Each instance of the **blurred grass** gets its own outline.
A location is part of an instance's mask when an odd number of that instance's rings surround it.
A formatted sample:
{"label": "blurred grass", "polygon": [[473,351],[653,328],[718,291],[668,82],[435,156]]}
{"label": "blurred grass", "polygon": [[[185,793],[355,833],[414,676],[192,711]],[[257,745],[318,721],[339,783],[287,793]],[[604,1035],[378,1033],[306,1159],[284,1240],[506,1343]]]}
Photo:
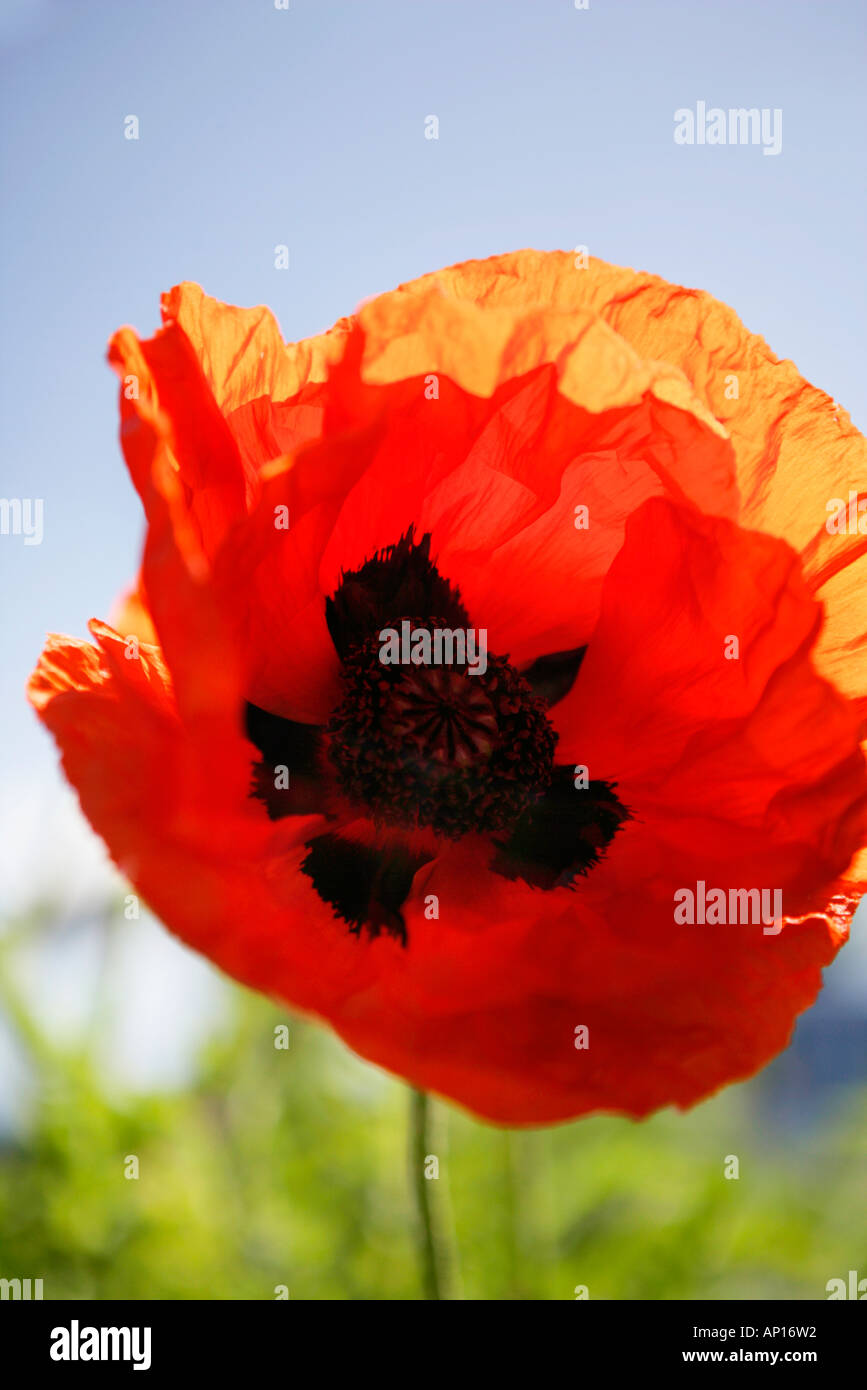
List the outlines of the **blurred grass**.
{"label": "blurred grass", "polygon": [[[128,1299],[271,1299],[280,1284],[301,1299],[416,1299],[421,1295],[407,1159],[408,1089],[358,1060],[325,1031],[237,988],[233,1019],[198,1057],[195,1080],[185,1092],[130,1097],[107,1085],[93,1059],[93,1037],[62,1049],[44,1039],[10,982],[10,972],[0,958],[0,1009],[26,1052],[38,1087],[26,1130],[0,1147],[0,1277],[43,1278],[45,1298]],[[462,1294],[475,1299],[573,1299],[580,1284],[596,1299],[825,1298],[825,1282],[854,1268],[867,1274],[867,1237],[856,1213],[863,1212],[867,1094],[852,1090],[830,1120],[799,1138],[769,1133],[755,1085],[730,1089],[686,1116],[668,1111],[640,1124],[605,1116],[538,1132],[489,1128],[447,1105],[437,1105],[438,1196],[447,1198],[455,1223]],[[289,1022],[291,1047],[274,1048],[274,1027]],[[740,1179],[725,1180],[724,1161],[732,1153],[739,1158]],[[139,1179],[123,1176],[128,1155],[139,1158]]]}

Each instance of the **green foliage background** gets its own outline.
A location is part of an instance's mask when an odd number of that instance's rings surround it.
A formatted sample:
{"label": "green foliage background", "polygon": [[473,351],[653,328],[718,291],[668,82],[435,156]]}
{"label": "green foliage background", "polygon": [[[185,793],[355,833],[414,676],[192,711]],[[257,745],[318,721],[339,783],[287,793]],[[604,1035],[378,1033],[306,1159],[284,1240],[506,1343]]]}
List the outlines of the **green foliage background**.
{"label": "green foliage background", "polygon": [[[99,1028],[76,1049],[53,1047],[36,1027],[11,979],[15,941],[32,923],[7,934],[0,964],[0,1008],[23,1044],[40,1084],[26,1133],[0,1150],[0,1277],[43,1277],[46,1299],[272,1299],[279,1284],[295,1299],[417,1299],[421,1293],[407,1137],[408,1089],[353,1056],[327,1032],[237,988],[232,1022],[198,1059],[196,1079],[186,1092],[132,1097],[111,1092],[94,1061]],[[587,1285],[591,1299],[824,1299],[826,1281],[853,1268],[867,1274],[867,1239],[863,1226],[866,1095],[850,1090],[830,1120],[801,1140],[768,1132],[755,1082],[730,1089],[687,1115],[668,1111],[640,1124],[607,1116],[541,1131],[506,1131],[483,1125],[446,1104],[435,1104],[430,1150],[439,1157],[440,1179],[433,1184],[442,1222],[453,1227],[459,1257],[451,1292],[472,1299],[574,1299],[576,1285]],[[274,1028],[290,1023],[290,1049],[274,1048]],[[725,1157],[739,1156],[740,1179],[723,1178]],[[139,1156],[140,1179],[124,1178],[125,1157]]]}

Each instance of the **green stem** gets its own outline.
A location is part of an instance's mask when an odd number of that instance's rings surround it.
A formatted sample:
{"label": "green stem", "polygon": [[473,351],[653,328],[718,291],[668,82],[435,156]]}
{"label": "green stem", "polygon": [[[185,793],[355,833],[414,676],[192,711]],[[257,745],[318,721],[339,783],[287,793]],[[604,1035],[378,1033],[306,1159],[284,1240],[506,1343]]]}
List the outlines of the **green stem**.
{"label": "green stem", "polygon": [[430,1155],[430,1103],[426,1092],[412,1090],[410,1100],[410,1168],[417,1209],[417,1247],[425,1300],[440,1300],[444,1298],[439,1242],[433,1196],[434,1181],[425,1176],[426,1161]]}
{"label": "green stem", "polygon": [[518,1214],[518,1168],[516,1152],[516,1137],[512,1131],[505,1130],[503,1138],[504,1184],[504,1227],[506,1258],[507,1296],[511,1300],[520,1299],[519,1284],[519,1243]]}

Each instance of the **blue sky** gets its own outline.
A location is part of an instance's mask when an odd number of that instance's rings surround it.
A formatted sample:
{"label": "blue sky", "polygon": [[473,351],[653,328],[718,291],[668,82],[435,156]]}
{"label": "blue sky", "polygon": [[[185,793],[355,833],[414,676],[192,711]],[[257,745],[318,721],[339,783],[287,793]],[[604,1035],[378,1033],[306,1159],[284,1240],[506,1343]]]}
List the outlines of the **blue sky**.
{"label": "blue sky", "polygon": [[[0,366],[3,496],[44,498],[45,536],[40,547],[0,536],[4,660],[0,674],[6,788],[0,806],[0,880],[9,888],[37,840],[44,874],[97,864],[101,854],[74,820],[57,772],[54,750],[24,703],[23,685],[48,629],[84,634],[87,618],[104,614],[136,568],[141,520],[118,450],[115,381],[104,361],[105,341],[121,322],[148,333],[157,325],[159,293],[185,277],[232,303],[271,305],[288,339],[319,331],[370,295],[444,264],[528,245],[549,249],[587,243],[593,254],[712,291],[867,426],[863,363],[865,204],[863,171],[865,10],[860,0],[592,1],[585,12],[567,0],[296,0],[283,12],[270,0],[163,0],[134,5],[80,0],[9,0],[0,6],[4,223],[0,275],[5,321]],[[674,111],[697,103],[782,109],[784,147],[776,158],[755,147],[682,147],[673,142]],[[291,269],[273,267],[278,242],[290,247]],[[124,117],[139,117],[140,140],[124,139]],[[425,116],[439,117],[439,140],[424,139]]]}

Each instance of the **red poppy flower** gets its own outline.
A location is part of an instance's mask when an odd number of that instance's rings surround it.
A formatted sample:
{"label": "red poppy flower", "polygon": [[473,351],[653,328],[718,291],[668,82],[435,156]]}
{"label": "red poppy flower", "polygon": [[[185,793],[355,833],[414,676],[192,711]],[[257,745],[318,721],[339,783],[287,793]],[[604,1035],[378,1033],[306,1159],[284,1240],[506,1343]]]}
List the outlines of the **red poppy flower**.
{"label": "red poppy flower", "polygon": [[[173,931],[236,978],[327,1021],[360,1054],[495,1121],[542,1124],[601,1109],[643,1115],[664,1104],[688,1105],[755,1070],[787,1044],[796,1015],[812,1002],[857,903],[867,831],[867,776],[859,739],[867,702],[867,535],[825,522],[867,475],[864,441],[841,410],[708,296],[603,263],[528,251],[441,271],[374,300],[323,336],[285,347],[269,311],[229,308],[186,283],[163,298],[164,328],[146,342],[121,329],[109,353],[121,377],[122,448],[148,521],[139,589],[111,626],[91,624],[98,645],[52,636],[31,683],[31,699],[61,747],[65,771],[119,866]],[[752,904],[759,893],[781,894],[782,911],[757,922]],[[713,897],[744,912],[704,913]],[[692,894],[696,921],[677,908]]]}

